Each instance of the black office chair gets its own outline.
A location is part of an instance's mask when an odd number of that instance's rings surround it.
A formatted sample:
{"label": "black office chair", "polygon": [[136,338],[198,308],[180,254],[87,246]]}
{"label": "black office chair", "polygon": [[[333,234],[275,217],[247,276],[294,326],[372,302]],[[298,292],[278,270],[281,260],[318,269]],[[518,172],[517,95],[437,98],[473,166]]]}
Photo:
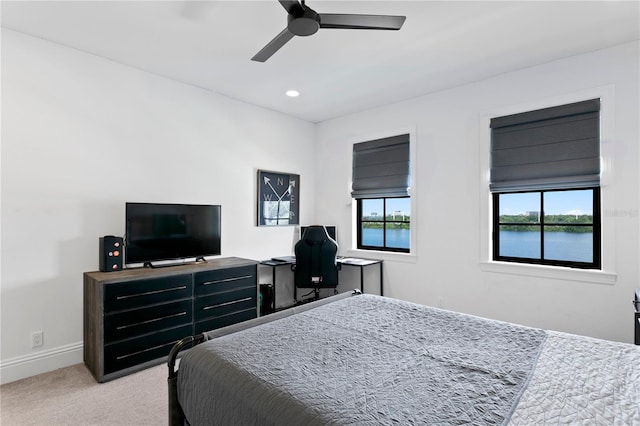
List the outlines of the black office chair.
{"label": "black office chair", "polygon": [[301,238],[295,245],[294,251],[296,258],[296,263],[292,267],[294,274],[294,298],[297,300],[296,288],[313,288],[314,297],[313,300],[319,299],[319,290],[322,288],[332,288],[336,289],[338,285],[338,277],[339,265],[336,261],[338,246],[336,242],[329,236],[325,226],[315,225],[307,227]]}

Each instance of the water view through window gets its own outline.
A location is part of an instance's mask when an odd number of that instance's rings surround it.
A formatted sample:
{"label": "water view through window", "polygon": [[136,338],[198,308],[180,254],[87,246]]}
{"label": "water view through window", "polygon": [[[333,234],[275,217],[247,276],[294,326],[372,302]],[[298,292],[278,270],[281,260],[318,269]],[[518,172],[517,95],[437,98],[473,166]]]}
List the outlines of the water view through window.
{"label": "water view through window", "polygon": [[[593,262],[593,232],[587,233],[557,232],[546,232],[544,245],[545,259],[585,262]],[[500,255],[505,256],[537,259],[541,257],[540,232],[530,232],[504,231],[500,230]]]}
{"label": "water view through window", "polygon": [[[594,244],[594,189],[584,190],[544,191],[499,194],[498,236],[499,244],[499,257],[555,261],[563,262],[594,263],[594,255],[598,249]],[[361,199],[360,227],[362,245],[371,248],[410,249],[410,198],[389,198],[385,199]]]}
{"label": "water view through window", "polygon": [[[391,229],[387,231],[387,245],[393,247],[410,249],[410,229]],[[363,228],[363,244],[371,246],[383,246],[384,242],[384,232],[382,229],[368,228]]]}
{"label": "water view through window", "polygon": [[543,191],[520,193],[511,193],[497,194],[499,209],[498,219],[499,231],[499,257],[534,259],[567,262],[594,263],[594,216],[593,212],[594,200],[594,189],[585,190]]}
{"label": "water view through window", "polygon": [[360,246],[366,248],[385,249],[395,251],[409,251],[410,247],[410,197],[403,197],[401,198],[388,198],[366,199],[359,200],[360,204],[360,229],[361,237]]}

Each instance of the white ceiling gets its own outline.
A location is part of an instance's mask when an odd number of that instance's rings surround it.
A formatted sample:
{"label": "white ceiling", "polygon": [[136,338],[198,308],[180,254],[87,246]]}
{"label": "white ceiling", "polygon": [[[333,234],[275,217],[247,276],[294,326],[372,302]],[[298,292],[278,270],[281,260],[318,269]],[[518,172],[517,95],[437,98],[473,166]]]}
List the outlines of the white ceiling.
{"label": "white ceiling", "polygon": [[[144,70],[307,120],[317,122],[478,80],[557,59],[640,39],[640,1],[576,1],[344,1],[308,0],[307,5],[320,13],[353,13],[407,15],[406,21],[401,31],[373,31],[321,29],[314,36],[294,38],[264,64],[249,59],[286,26],[286,11],[276,0],[248,1],[10,1],[2,0],[1,26],[68,46]],[[293,87],[302,93],[298,98],[288,98],[283,93]]]}

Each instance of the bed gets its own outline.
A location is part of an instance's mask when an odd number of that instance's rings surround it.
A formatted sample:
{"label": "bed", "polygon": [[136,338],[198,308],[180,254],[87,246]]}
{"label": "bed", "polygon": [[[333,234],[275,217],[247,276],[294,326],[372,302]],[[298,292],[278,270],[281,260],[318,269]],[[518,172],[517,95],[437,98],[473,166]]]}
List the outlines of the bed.
{"label": "bed", "polygon": [[[512,324],[434,308],[380,296],[343,294],[284,311],[184,340],[175,347],[169,359],[169,424],[212,425],[374,425],[382,424],[495,425],[569,424],[640,425],[640,347]],[[182,353],[176,369],[176,357],[180,348],[203,341]]]}

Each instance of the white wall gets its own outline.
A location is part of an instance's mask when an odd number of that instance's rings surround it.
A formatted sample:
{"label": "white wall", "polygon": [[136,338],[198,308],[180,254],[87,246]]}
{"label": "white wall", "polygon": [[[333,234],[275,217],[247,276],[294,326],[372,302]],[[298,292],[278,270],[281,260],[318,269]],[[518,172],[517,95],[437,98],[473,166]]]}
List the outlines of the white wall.
{"label": "white wall", "polygon": [[[385,256],[385,295],[523,324],[628,342],[633,342],[633,318],[631,304],[634,288],[640,286],[639,181],[640,149],[639,43],[635,42],[526,69],[456,88],[321,123],[317,132],[319,176],[323,165],[331,159],[331,172],[318,177],[316,193],[319,200],[316,217],[319,221],[337,224],[342,237],[351,226],[353,213],[348,184],[351,178],[351,147],[353,142],[405,127],[416,129],[416,154],[412,161],[415,177],[412,193],[416,203],[413,223],[417,236],[415,257]],[[518,112],[602,96],[603,214],[603,252],[605,273],[574,271],[553,272],[555,268],[503,267],[489,264],[489,194],[487,186],[489,137],[489,117]],[[353,247],[351,241],[342,240],[342,247]]]}
{"label": "white wall", "polygon": [[[124,233],[124,201],[218,203],[223,205],[223,255],[260,259],[291,252],[295,229],[255,227],[255,173],[258,168],[301,174],[301,221],[337,225],[342,255],[351,244],[352,205],[350,195],[351,143],[398,129],[413,129],[416,140],[414,163],[415,230],[417,253],[412,257],[385,256],[385,294],[424,303],[515,322],[623,341],[632,341],[631,296],[639,281],[639,168],[640,162],[638,42],[559,61],[315,125],[8,30],[2,30],[2,165],[1,364],[2,382],[82,361],[82,271],[98,269],[98,236]],[[593,95],[604,95],[603,112],[608,121],[602,153],[606,154],[603,195],[606,271],[604,278],[582,273],[550,274],[525,268],[497,269],[487,266],[488,193],[486,189],[488,117]],[[35,350],[30,348],[30,333],[43,329],[45,346]],[[317,173],[309,165],[309,153],[315,153]]]}
{"label": "white wall", "polygon": [[[312,222],[314,211],[314,173],[309,158],[314,149],[315,125],[131,68],[104,59],[2,29],[2,251],[1,292],[2,382],[82,361],[82,271],[98,270],[98,238],[103,235],[124,235],[124,202],[129,201],[222,204],[222,255],[260,259],[291,252],[294,227],[256,227],[256,169],[264,169],[301,174],[301,218]],[[32,349],[29,341],[32,331],[44,331],[44,347]]]}

